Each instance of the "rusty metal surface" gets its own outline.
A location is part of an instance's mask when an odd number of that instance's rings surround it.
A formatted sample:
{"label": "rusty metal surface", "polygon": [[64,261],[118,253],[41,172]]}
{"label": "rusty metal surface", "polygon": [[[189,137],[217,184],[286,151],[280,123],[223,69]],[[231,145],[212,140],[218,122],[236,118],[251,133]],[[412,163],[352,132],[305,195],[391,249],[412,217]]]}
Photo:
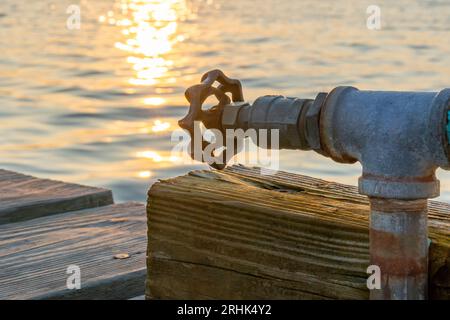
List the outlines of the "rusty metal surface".
{"label": "rusty metal surface", "polygon": [[[190,149],[190,154],[193,159],[199,161],[204,161],[204,151],[211,144],[204,139],[202,134],[200,138],[201,146],[195,146],[196,122],[202,122],[207,129],[215,129],[222,130],[222,126],[221,119],[224,108],[232,102],[243,102],[242,84],[238,80],[229,78],[220,70],[213,70],[203,75],[201,79],[201,83],[188,88],[185,93],[186,98],[190,104],[188,114],[182,119],[178,123],[180,127],[188,131],[191,138]],[[220,170],[225,168],[227,161],[233,157],[237,152],[237,144],[235,143],[235,150],[223,150],[216,158],[224,160],[220,162],[207,163],[212,167]],[[211,96],[215,96],[219,104],[208,110],[202,110],[202,104]],[[222,146],[226,145],[226,137],[222,134],[222,141],[220,141]],[[232,100],[228,97],[227,93],[232,94]],[[213,86],[216,82],[220,83],[217,87]]]}
{"label": "rusty metal surface", "polygon": [[393,200],[370,198],[371,207],[370,220],[370,252],[371,264],[379,266],[381,271],[381,289],[371,289],[371,299],[404,300],[421,300],[427,298],[428,260],[427,209],[427,200],[417,200],[413,201]]}

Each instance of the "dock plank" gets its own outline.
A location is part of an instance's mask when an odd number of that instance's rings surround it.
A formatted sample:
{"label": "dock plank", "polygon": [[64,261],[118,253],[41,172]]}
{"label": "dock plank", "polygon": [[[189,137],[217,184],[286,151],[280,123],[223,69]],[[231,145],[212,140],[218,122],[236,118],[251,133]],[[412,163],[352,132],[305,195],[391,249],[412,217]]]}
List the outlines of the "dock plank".
{"label": "dock plank", "polygon": [[[140,203],[125,203],[120,204],[44,217],[18,223],[0,225],[0,299],[129,299],[143,294],[146,269],[146,228],[145,205]],[[68,290],[65,283],[70,275],[66,273],[69,265],[75,265],[81,268],[81,290]],[[128,254],[129,258],[116,260],[117,254]]]}
{"label": "dock plank", "polygon": [[27,220],[48,215],[103,206],[113,204],[113,199],[112,192],[106,189],[86,186],[47,179],[41,179],[5,170],[0,170],[0,224]]}

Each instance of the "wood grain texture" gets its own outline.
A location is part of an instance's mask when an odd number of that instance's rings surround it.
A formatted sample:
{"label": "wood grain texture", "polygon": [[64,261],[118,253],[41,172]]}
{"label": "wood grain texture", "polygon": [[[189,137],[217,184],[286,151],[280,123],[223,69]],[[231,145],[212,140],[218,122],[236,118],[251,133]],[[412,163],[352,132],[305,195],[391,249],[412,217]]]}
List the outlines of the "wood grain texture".
{"label": "wood grain texture", "polygon": [[[366,284],[369,255],[368,219],[369,211],[367,198],[357,193],[357,188],[300,175],[281,172],[271,175],[260,175],[260,169],[235,166],[222,171],[196,171],[184,176],[158,182],[150,190],[147,210],[148,222],[148,248],[146,294],[147,299],[336,299],[368,299],[369,293]],[[448,299],[450,291],[450,221],[448,204],[430,201],[429,228],[432,243],[430,247],[430,297],[436,299]]]}
{"label": "wood grain texture", "polygon": [[[44,217],[24,222],[0,225],[0,299],[127,299],[144,294],[146,245],[146,228],[145,205],[138,203],[126,203]],[[67,276],[66,272],[69,265],[78,265],[81,270],[81,290],[68,290],[66,286]],[[130,255],[128,259],[115,259],[114,256],[123,253]]]}
{"label": "wood grain texture", "polygon": [[113,196],[110,190],[45,179],[41,179],[21,174],[0,169],[0,224],[27,220],[48,215],[109,205],[113,203]]}

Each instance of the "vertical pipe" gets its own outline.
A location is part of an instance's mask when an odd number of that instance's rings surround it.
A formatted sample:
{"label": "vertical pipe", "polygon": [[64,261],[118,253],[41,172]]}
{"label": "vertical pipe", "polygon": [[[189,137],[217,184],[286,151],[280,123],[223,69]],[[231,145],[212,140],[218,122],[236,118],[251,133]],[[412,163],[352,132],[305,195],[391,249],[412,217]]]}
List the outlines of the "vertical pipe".
{"label": "vertical pipe", "polygon": [[428,239],[427,216],[428,204],[427,199],[413,200],[401,200],[377,198],[370,198],[371,211],[370,216],[370,253],[371,265],[379,266],[381,273],[381,289],[371,289],[370,300],[422,300],[427,298],[428,266]]}

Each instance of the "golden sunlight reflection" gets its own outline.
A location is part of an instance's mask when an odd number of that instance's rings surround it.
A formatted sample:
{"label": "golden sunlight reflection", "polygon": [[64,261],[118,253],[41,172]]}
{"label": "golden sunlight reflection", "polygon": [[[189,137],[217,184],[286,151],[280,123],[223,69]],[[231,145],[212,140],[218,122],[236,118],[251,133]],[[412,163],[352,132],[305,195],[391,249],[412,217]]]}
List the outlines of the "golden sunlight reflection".
{"label": "golden sunlight reflection", "polygon": [[144,102],[145,105],[155,106],[159,106],[164,104],[166,101],[166,99],[159,97],[148,97],[150,98],[145,98],[143,102]]}
{"label": "golden sunlight reflection", "polygon": [[152,130],[154,132],[161,132],[166,131],[171,127],[170,123],[166,122],[162,122],[161,120],[156,120],[153,125]]}
{"label": "golden sunlight reflection", "polygon": [[163,162],[177,163],[181,160],[180,157],[172,155],[173,154],[169,153],[166,155],[162,155],[158,152],[149,150],[144,150],[146,151],[140,151],[136,153],[136,158],[148,159],[158,163]]}
{"label": "golden sunlight reflection", "polygon": [[159,162],[163,161],[163,159],[157,152],[153,151],[140,151],[136,153],[136,156],[139,158],[144,158],[153,160],[155,162]]}
{"label": "golden sunlight reflection", "polygon": [[152,176],[152,172],[150,171],[141,171],[137,173],[137,176],[140,178],[148,178]]}
{"label": "golden sunlight reflection", "polygon": [[[154,85],[160,83],[167,74],[173,63],[173,61],[164,56],[170,52],[175,44],[184,40],[184,36],[177,33],[178,25],[178,21],[182,19],[190,13],[185,0],[121,0],[119,4],[120,14],[116,18],[113,11],[109,11],[106,16],[100,16],[98,20],[102,23],[107,23],[121,27],[125,39],[115,43],[115,47],[130,54],[126,61],[131,64],[135,74],[134,78],[129,79],[129,83],[133,85]],[[169,78],[169,82],[173,79],[174,78]]]}
{"label": "golden sunlight reflection", "polygon": [[140,129],[140,133],[145,134],[152,134],[156,133],[161,134],[167,134],[170,130],[171,129],[177,127],[177,120],[175,119],[170,119],[168,118],[164,120],[162,119],[157,119],[150,123],[141,123]]}
{"label": "golden sunlight reflection", "polygon": [[[140,134],[167,134],[170,129],[177,126],[177,119],[167,118],[160,118],[160,119],[145,121],[135,121],[131,122],[125,121],[113,121],[106,123],[103,127],[95,128],[74,128],[70,130],[65,130],[45,138],[41,138],[38,142],[21,144],[13,143],[6,143],[0,144],[0,152],[12,152],[20,150],[42,150],[48,148],[68,148],[76,143],[81,144],[88,144],[97,141],[104,143],[112,143],[117,142],[129,136]],[[13,128],[14,123],[10,123],[9,127]],[[4,124],[4,128],[8,128],[8,124]]]}

